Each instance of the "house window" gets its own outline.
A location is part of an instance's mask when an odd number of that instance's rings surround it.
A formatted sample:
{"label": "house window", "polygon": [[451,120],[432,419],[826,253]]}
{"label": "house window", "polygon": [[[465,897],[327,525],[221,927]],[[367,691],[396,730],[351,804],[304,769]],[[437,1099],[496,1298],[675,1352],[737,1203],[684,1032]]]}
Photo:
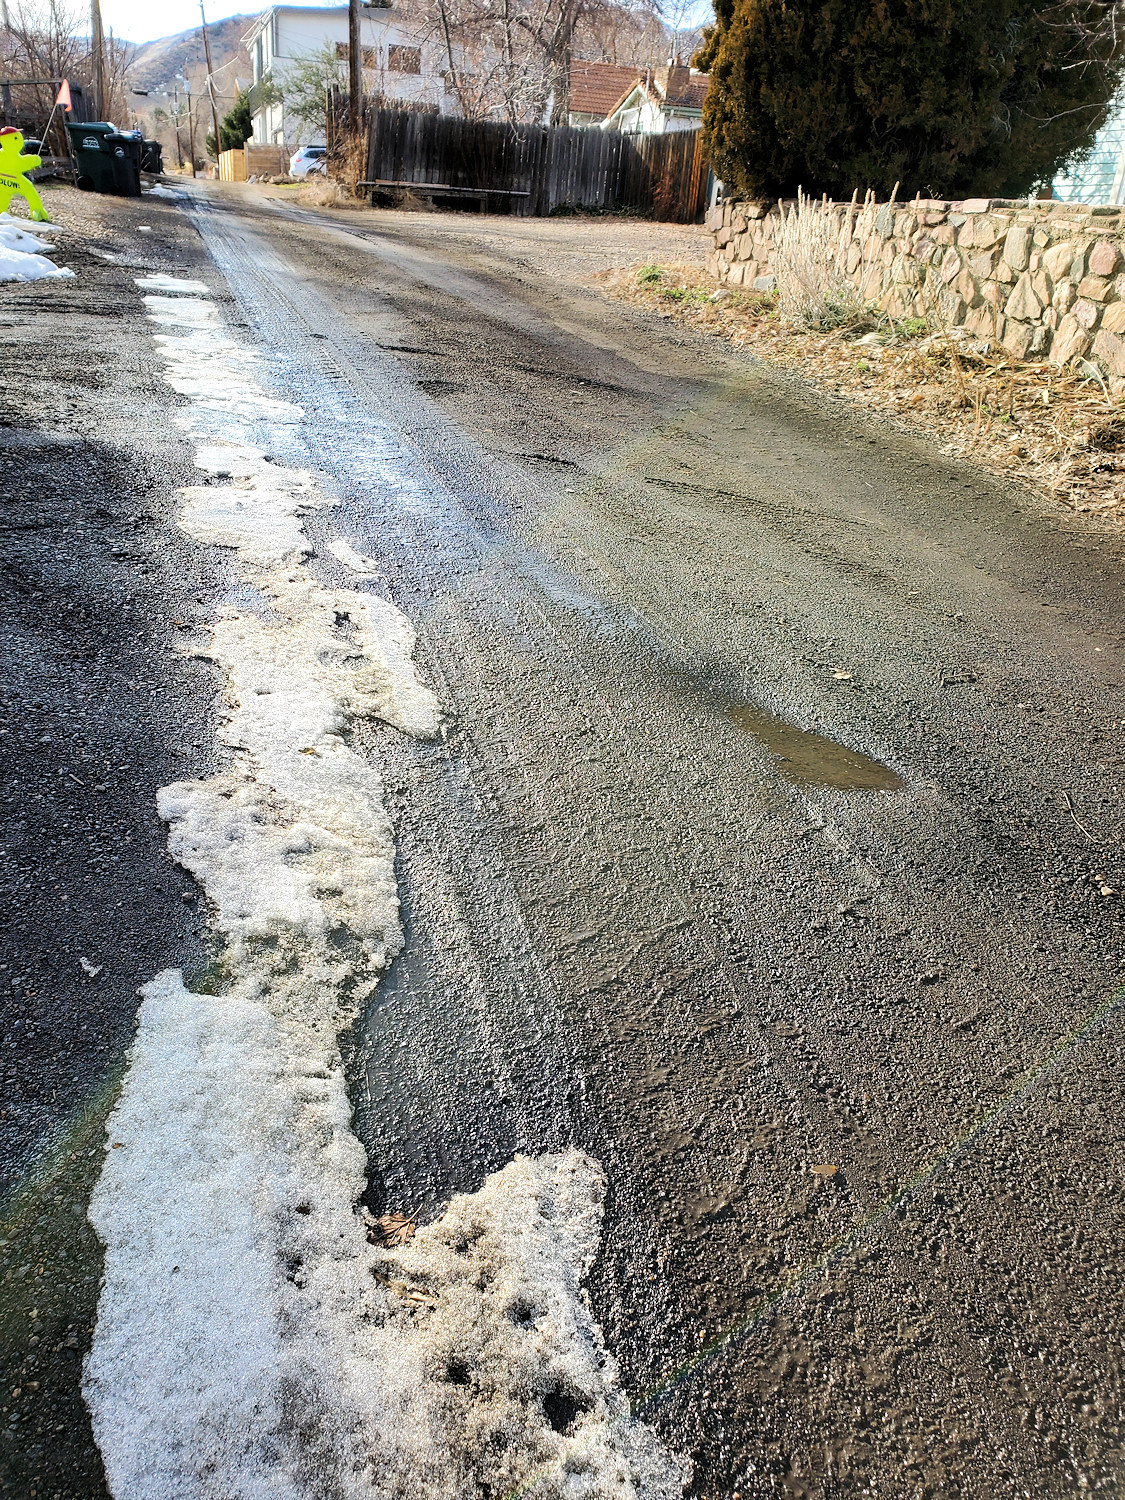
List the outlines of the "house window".
{"label": "house window", "polygon": [[[361,46],[361,64],[363,68],[372,70],[378,68],[378,59],[377,48],[372,46]],[[336,56],[338,60],[347,62],[349,55],[349,44],[341,42],[336,42]]]}
{"label": "house window", "polygon": [[388,46],[388,71],[419,75],[422,71],[421,48],[397,44]]}

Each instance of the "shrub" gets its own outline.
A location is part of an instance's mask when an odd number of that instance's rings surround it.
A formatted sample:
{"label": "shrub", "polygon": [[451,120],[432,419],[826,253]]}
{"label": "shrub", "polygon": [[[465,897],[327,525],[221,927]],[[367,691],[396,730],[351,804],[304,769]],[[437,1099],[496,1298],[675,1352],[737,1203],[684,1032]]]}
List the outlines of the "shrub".
{"label": "shrub", "polygon": [[1051,180],[1061,167],[1089,148],[1125,66],[1115,35],[1116,0],[816,0],[715,0],[716,19],[695,62],[712,74],[703,122],[716,171],[737,195],[760,200],[794,196],[798,186],[839,199],[871,189],[884,198],[897,182],[906,197],[1017,196]]}

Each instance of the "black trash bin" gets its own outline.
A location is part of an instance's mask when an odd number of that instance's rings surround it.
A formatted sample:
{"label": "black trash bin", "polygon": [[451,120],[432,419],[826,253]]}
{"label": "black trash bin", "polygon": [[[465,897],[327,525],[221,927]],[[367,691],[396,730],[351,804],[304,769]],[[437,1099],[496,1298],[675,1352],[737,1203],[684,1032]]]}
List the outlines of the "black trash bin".
{"label": "black trash bin", "polygon": [[113,155],[115,166],[115,191],[119,196],[141,196],[141,164],[143,141],[140,132],[118,132],[105,138]]}
{"label": "black trash bin", "polygon": [[105,122],[67,123],[77,164],[77,184],[80,189],[124,196],[140,196],[140,166],[142,141],[138,133],[119,132],[112,124]]}
{"label": "black trash bin", "polygon": [[142,149],[141,170],[150,174],[159,175],[163,172],[161,143],[155,140],[145,139],[142,143]]}

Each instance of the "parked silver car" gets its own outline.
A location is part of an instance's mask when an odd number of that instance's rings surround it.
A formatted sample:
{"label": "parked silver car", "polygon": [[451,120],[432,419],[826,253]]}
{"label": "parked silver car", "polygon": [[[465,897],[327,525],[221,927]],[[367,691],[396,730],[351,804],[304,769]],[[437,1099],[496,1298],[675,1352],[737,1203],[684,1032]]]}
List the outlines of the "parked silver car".
{"label": "parked silver car", "polygon": [[327,165],[327,147],[317,145],[311,145],[299,148],[291,157],[289,164],[289,176],[296,179],[302,179],[315,174],[326,175]]}

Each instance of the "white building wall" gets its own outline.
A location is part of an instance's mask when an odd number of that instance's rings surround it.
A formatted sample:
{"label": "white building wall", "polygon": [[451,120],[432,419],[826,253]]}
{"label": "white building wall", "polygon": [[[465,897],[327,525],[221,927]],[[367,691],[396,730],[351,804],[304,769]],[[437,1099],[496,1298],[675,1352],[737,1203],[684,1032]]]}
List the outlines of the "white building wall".
{"label": "white building wall", "polygon": [[[361,46],[374,65],[363,67],[364,93],[402,101],[435,105],[443,112],[455,112],[452,100],[447,94],[442,69],[446,60],[440,46],[422,39],[390,9],[361,13],[360,26]],[[298,61],[321,53],[327,44],[347,46],[349,33],[347,6],[329,8],[278,7],[266,12],[246,35],[257,83],[267,72],[283,92],[286,78]],[[287,118],[284,102],[259,110],[254,117],[254,141],[291,146],[323,143],[322,132],[301,140],[300,122]],[[391,68],[388,49],[398,46],[421,50],[421,72],[416,74]],[[340,64],[346,76],[346,62]]]}
{"label": "white building wall", "polygon": [[623,134],[656,135],[675,132],[697,130],[702,126],[699,114],[682,114],[669,112],[643,89],[639,88],[626,98],[618,109],[602,123],[601,128],[619,131]]}

